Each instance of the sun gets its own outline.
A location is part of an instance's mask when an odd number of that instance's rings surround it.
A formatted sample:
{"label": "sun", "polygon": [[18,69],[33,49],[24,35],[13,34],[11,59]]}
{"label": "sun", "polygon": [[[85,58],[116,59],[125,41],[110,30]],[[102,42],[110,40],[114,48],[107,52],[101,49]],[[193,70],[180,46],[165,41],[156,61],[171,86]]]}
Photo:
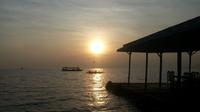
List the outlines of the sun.
{"label": "sun", "polygon": [[105,46],[103,42],[99,40],[94,40],[96,41],[91,42],[90,49],[92,53],[97,54],[102,54],[104,52],[105,48]]}

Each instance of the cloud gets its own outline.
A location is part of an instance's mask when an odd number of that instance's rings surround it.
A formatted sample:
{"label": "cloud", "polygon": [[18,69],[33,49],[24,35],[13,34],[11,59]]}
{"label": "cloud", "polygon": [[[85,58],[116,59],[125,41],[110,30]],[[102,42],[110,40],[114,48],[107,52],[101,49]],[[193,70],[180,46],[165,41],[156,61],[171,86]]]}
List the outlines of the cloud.
{"label": "cloud", "polygon": [[[14,50],[19,50],[24,54],[28,53],[26,49],[32,49],[34,53],[43,49],[43,55],[53,52],[50,56],[51,60],[58,54],[63,55],[61,50],[66,50],[67,54],[68,55],[74,51],[82,53],[80,50],[88,40],[90,32],[102,32],[108,35],[104,37],[110,44],[110,49],[114,51],[124,43],[140,38],[154,32],[195,17],[199,16],[200,4],[200,0],[1,0],[0,5],[0,53],[4,55],[5,59],[8,55],[12,57]],[[72,47],[74,50],[65,49]],[[63,60],[64,56],[60,56]],[[51,49],[55,49],[52,52]],[[16,51],[16,55],[18,55]]]}

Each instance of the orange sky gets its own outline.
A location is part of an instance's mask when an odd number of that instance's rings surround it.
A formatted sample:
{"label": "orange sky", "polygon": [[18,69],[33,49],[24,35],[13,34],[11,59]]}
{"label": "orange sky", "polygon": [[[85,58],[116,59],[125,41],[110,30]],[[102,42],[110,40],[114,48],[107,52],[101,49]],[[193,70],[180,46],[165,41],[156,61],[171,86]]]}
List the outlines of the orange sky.
{"label": "orange sky", "polygon": [[[124,44],[173,25],[179,23],[197,16],[199,16],[200,4],[200,0],[153,0],[149,1],[145,0],[103,0],[99,1],[89,0],[69,0],[65,1],[59,0],[16,0],[14,1],[2,0],[0,4],[0,62],[0,68],[17,68],[22,66],[26,68],[58,68],[62,66],[74,66],[91,67],[94,59],[99,60],[98,62],[99,66],[108,67],[122,67],[127,66],[127,55],[124,53],[117,53],[116,49],[120,47]],[[94,39],[99,39],[104,43],[106,48],[104,53],[96,57],[91,52],[89,46]],[[144,58],[142,54],[137,54],[134,58],[136,62],[143,63]],[[194,66],[200,67],[196,60],[199,60],[199,53],[194,58]],[[172,56],[169,56],[170,61],[176,58]]]}

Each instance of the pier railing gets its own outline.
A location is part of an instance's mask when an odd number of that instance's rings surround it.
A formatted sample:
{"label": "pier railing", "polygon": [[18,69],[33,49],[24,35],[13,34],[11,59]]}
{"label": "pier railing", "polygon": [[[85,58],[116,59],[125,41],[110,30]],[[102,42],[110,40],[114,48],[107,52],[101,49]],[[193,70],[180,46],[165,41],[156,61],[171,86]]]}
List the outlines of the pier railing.
{"label": "pier railing", "polygon": [[[198,72],[185,72],[181,77],[181,88],[200,88],[200,73]],[[176,76],[174,71],[168,71],[167,74],[167,84],[169,88],[177,88],[177,76]]]}

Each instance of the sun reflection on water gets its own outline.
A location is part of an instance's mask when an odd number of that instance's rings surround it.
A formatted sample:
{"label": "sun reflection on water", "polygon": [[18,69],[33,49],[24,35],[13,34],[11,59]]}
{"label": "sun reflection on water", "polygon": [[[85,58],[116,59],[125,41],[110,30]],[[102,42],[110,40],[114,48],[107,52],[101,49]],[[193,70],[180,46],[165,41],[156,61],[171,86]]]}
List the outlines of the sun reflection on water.
{"label": "sun reflection on water", "polygon": [[93,81],[98,82],[102,80],[101,74],[94,74],[93,79]]}
{"label": "sun reflection on water", "polygon": [[106,74],[100,74],[96,73],[95,74],[91,74],[92,76],[91,78],[92,82],[91,91],[91,101],[89,105],[95,107],[105,107],[108,103],[109,101],[108,94],[104,86],[105,86],[104,83],[104,75]]}

